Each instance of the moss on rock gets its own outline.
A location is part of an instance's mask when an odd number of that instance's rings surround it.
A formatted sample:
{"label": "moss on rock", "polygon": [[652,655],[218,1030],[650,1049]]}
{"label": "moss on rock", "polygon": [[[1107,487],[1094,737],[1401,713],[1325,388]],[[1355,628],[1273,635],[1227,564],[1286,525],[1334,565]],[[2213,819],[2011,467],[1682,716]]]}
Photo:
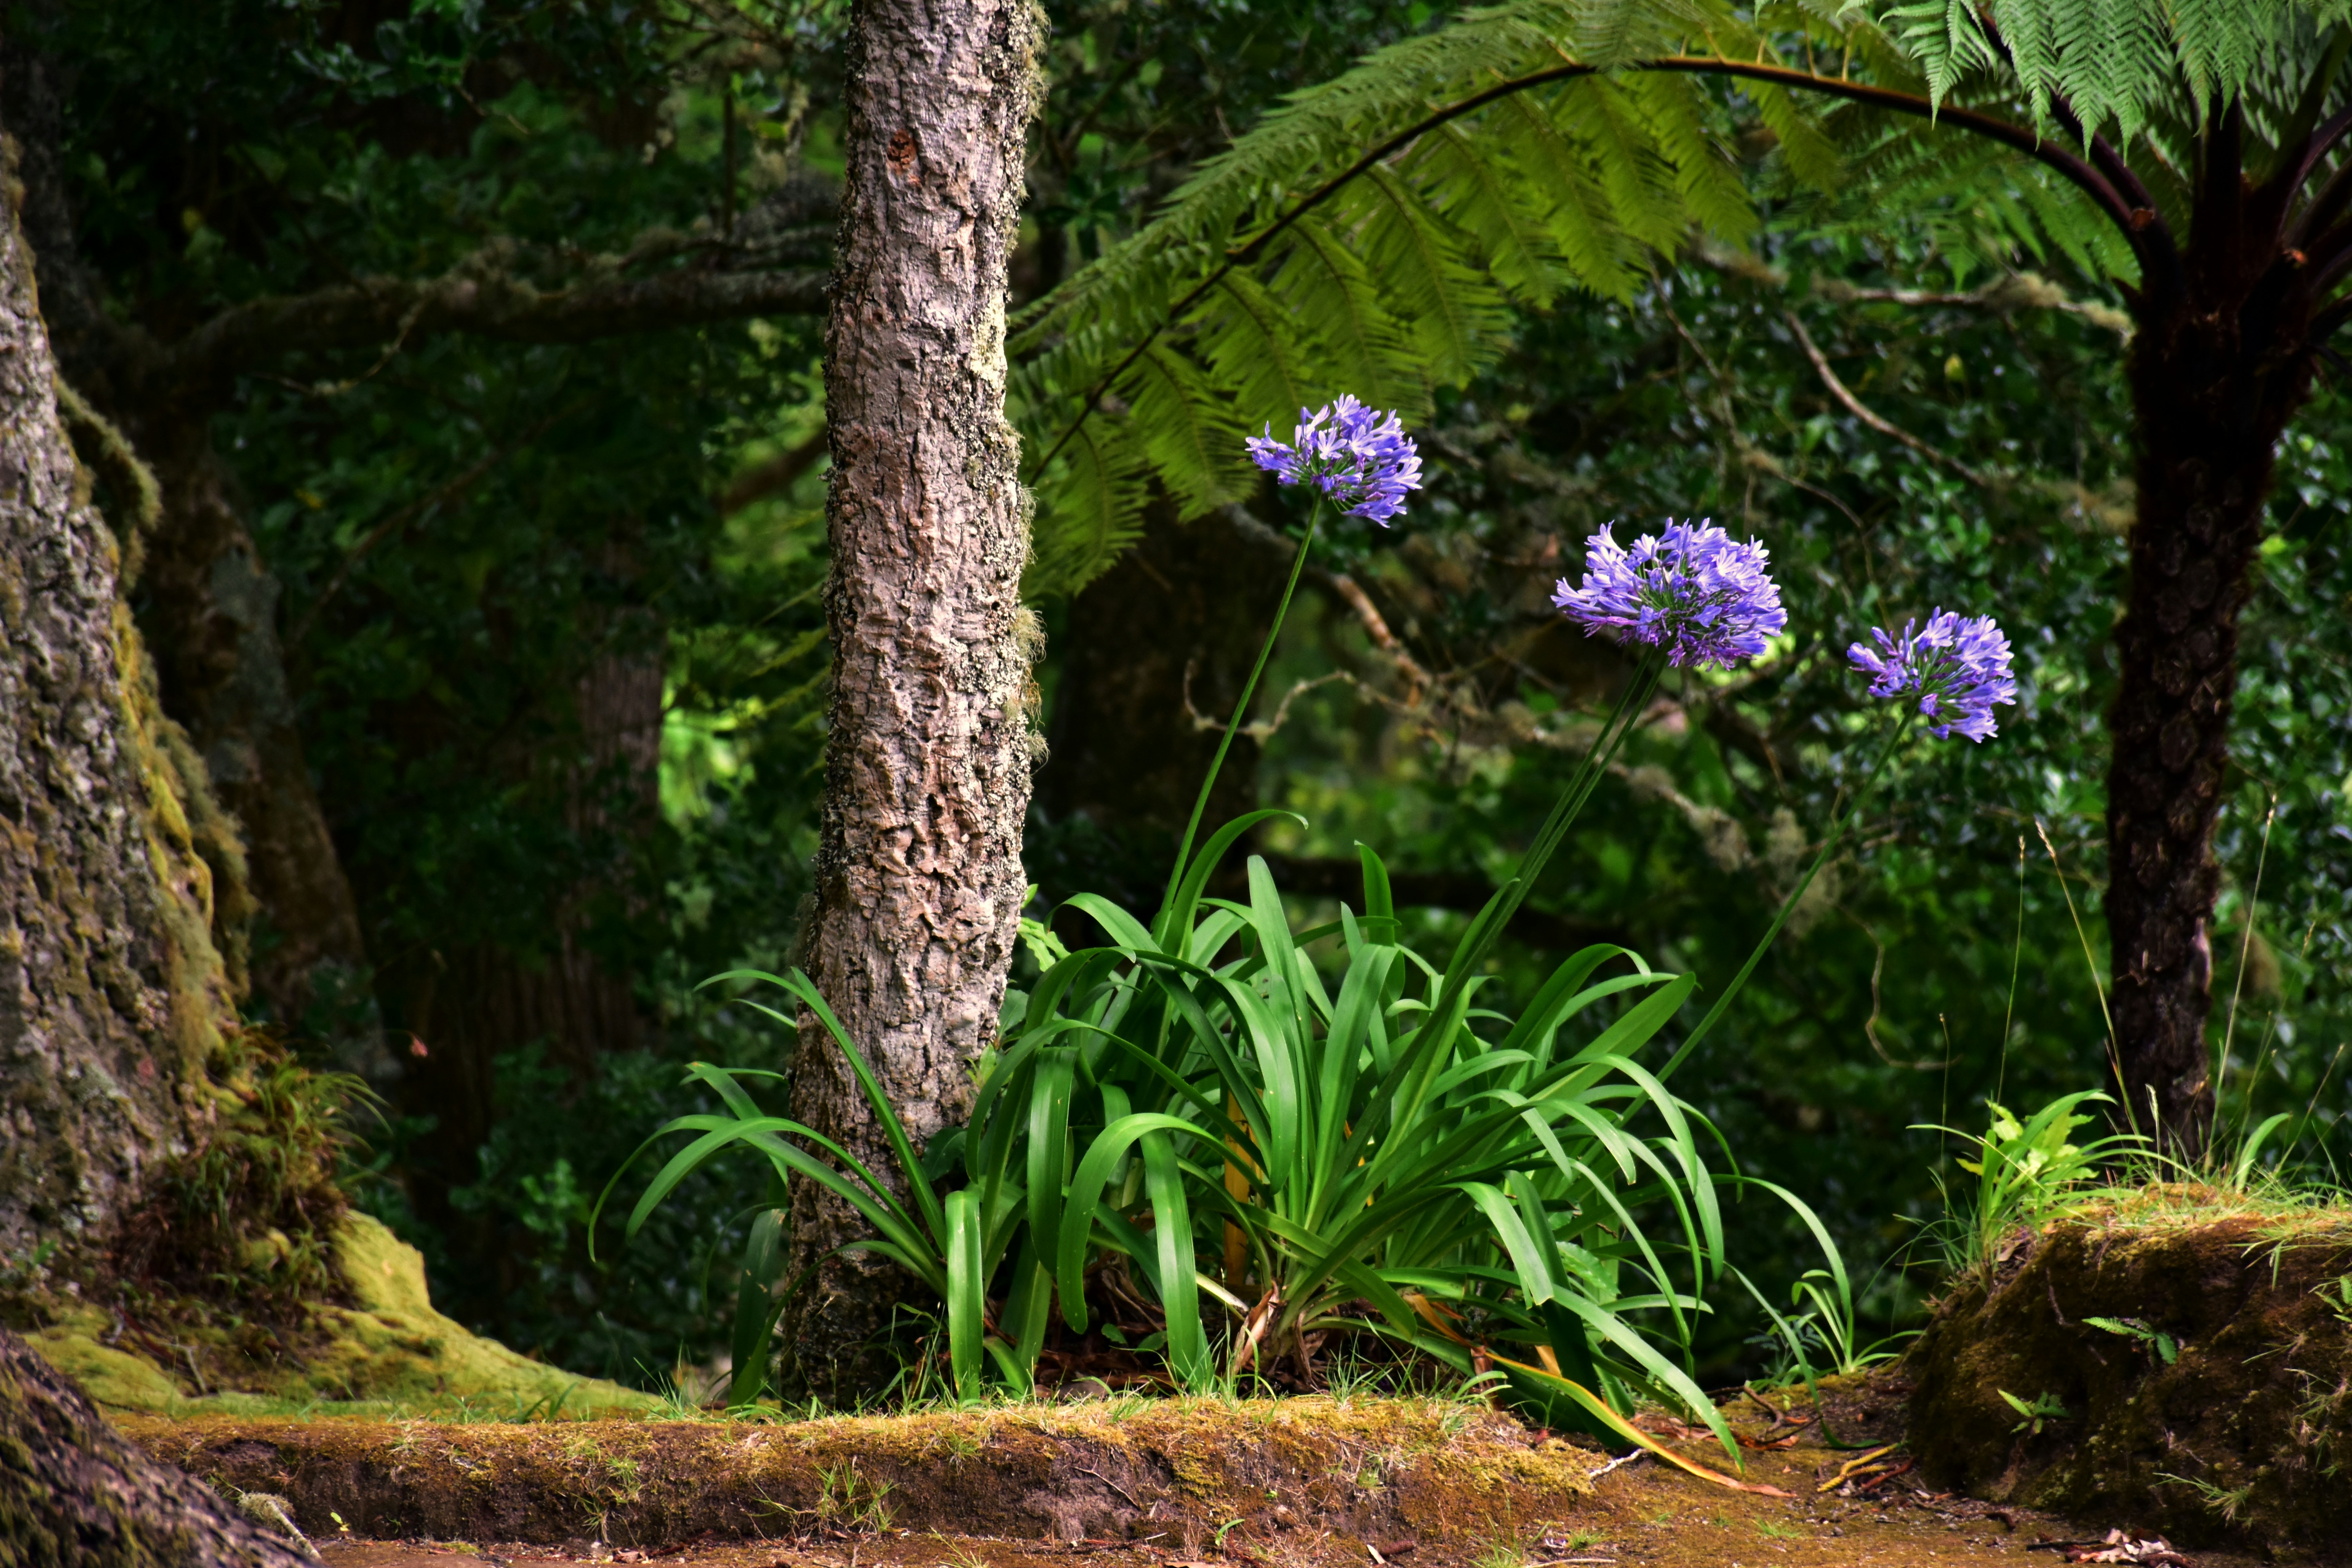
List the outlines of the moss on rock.
{"label": "moss on rock", "polygon": [[[1931,1479],[1989,1498],[2165,1532],[2182,1542],[2246,1542],[2273,1552],[2337,1551],[2352,1531],[2352,1489],[2341,1471],[2352,1441],[2352,1301],[2344,1297],[2352,1266],[2352,1214],[2321,1211],[2284,1216],[2242,1215],[2198,1226],[2064,1222],[2019,1237],[1997,1266],[1961,1280],[1912,1352],[1911,1445]],[[2062,1409],[2063,1415],[2026,1415],[2006,1398]]]}

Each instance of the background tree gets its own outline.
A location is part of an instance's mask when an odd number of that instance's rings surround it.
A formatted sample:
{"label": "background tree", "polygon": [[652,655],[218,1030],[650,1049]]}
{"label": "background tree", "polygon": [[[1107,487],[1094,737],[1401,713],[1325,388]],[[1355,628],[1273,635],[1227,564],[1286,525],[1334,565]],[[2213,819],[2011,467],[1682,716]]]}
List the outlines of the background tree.
{"label": "background tree", "polygon": [[5,647],[0,647],[0,782],[10,827],[0,839],[5,1006],[0,1006],[0,1080],[5,1087],[8,1135],[0,1165],[0,1247],[19,1257],[44,1242],[103,1247],[207,1131],[221,1108],[236,1021],[234,986],[214,942],[215,874],[203,851],[230,861],[236,842],[222,834],[187,739],[157,710],[151,668],[117,598],[118,549],[59,418],[55,375],[27,247],[11,198],[0,223],[0,461],[16,479],[0,511],[0,603],[5,603]]}

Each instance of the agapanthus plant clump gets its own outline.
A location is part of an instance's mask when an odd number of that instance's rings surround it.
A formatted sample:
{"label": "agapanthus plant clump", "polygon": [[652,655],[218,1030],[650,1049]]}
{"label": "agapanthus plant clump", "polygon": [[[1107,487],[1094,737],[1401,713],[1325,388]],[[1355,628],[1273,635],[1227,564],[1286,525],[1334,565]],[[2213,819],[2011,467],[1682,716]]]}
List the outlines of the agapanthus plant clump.
{"label": "agapanthus plant clump", "polygon": [[1399,414],[1370,409],[1351,395],[1341,395],[1331,404],[1311,412],[1303,408],[1291,442],[1276,440],[1269,421],[1262,437],[1245,438],[1251,458],[1286,485],[1309,484],[1345,514],[1388,526],[1389,520],[1403,513],[1405,494],[1422,487],[1417,447],[1404,433]]}
{"label": "agapanthus plant clump", "polygon": [[1928,721],[1928,733],[1940,740],[1956,731],[1979,744],[1997,733],[1992,707],[2016,703],[2010,642],[1990,616],[1966,617],[1937,608],[1922,629],[1912,619],[1898,637],[1874,626],[1870,633],[1875,649],[1857,641],[1847,651],[1854,667],[1874,677],[1869,693],[1884,700],[1917,693],[1916,711]]}
{"label": "agapanthus plant clump", "polygon": [[1660,649],[1669,665],[1729,669],[1740,661],[1759,658],[1787,625],[1777,585],[1768,573],[1769,552],[1756,541],[1738,542],[1707,521],[1678,522],[1669,519],[1661,534],[1641,534],[1630,549],[1616,543],[1612,524],[1590,539],[1583,583],[1573,589],[1565,578],[1558,582],[1552,603],[1591,634],[1612,628],[1632,642]]}
{"label": "agapanthus plant clump", "polygon": [[[804,974],[769,976],[831,1032],[890,1142],[902,1181],[886,1181],[800,1123],[761,1114],[748,1089],[765,1071],[697,1068],[728,1112],[679,1118],[656,1136],[698,1135],[671,1156],[628,1220],[631,1234],[685,1173],[730,1147],[764,1153],[776,1177],[813,1182],[858,1210],[873,1235],[851,1245],[898,1263],[939,1294],[958,1395],[1033,1389],[1053,1340],[1158,1314],[1158,1344],[1179,1387],[1232,1389],[1286,1362],[1309,1387],[1323,1341],[1368,1333],[1461,1373],[1500,1373],[1502,1396],[1541,1425],[1653,1447],[1668,1462],[1702,1469],[1629,1424],[1636,1405],[1654,1400],[1708,1424],[1735,1464],[1736,1440],[1694,1376],[1691,1331],[1710,1287],[1733,1278],[1717,1189],[1733,1185],[1784,1199],[1823,1243],[1828,1268],[1806,1276],[1812,1300],[1850,1324],[1852,1291],[1827,1233],[1795,1197],[1769,1183],[1710,1168],[1713,1131],[1665,1082],[1740,989],[1914,723],[1990,735],[1989,707],[2014,692],[1998,628],[1944,616],[1880,644],[1874,670],[1889,691],[1916,697],[1746,964],[1666,1061],[1645,1067],[1697,992],[1697,977],[1660,973],[1629,949],[1596,943],[1561,961],[1517,1016],[1481,985],[1495,945],[1673,667],[1727,669],[1761,656],[1788,626],[1763,545],[1692,521],[1620,546],[1607,529],[1590,540],[1585,581],[1554,601],[1590,632],[1608,628],[1641,655],[1597,738],[1575,764],[1542,828],[1441,964],[1410,948],[1381,858],[1364,846],[1362,904],[1302,931],[1263,858],[1249,858],[1245,896],[1213,897],[1212,876],[1254,827],[1288,813],[1254,810],[1194,842],[1207,796],[1266,663],[1325,506],[1386,526],[1420,482],[1420,460],[1399,419],[1346,397],[1302,417],[1293,440],[1251,439],[1253,459],[1315,497],[1286,589],[1193,810],[1161,906],[1150,921],[1092,893],[1069,900],[1108,940],[1073,952],[1036,933],[1043,973],[1008,1005],[968,1120],[918,1158],[878,1081]],[[771,1222],[747,1244],[738,1310],[739,1401],[758,1394],[782,1257]]]}

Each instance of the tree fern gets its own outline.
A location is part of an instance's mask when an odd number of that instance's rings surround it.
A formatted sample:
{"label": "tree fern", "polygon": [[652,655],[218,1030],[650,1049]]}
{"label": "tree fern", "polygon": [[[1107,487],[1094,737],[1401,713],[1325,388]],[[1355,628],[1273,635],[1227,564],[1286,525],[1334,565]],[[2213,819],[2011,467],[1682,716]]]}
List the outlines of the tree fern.
{"label": "tree fern", "polygon": [[1723,0],[1523,0],[1466,12],[1451,26],[1378,52],[1341,76],[1300,92],[1189,178],[1150,224],[1021,315],[1011,345],[1025,370],[1020,416],[1041,507],[1030,592],[1070,591],[1104,568],[1131,529],[1102,520],[1099,507],[1157,485],[1187,518],[1247,489],[1236,437],[1340,389],[1417,415],[1433,384],[1462,381],[1499,351],[1518,307],[1539,306],[1568,284],[1622,298],[1644,277],[1647,257],[1672,253],[1698,231],[1738,243],[1757,222],[1737,166],[1717,138],[1709,78],[1727,78],[1776,139],[1785,190],[1831,227],[1902,205],[1962,254],[2059,256],[2090,277],[2139,282],[2143,203],[2176,235],[2188,231],[2201,129],[2219,102],[2236,103],[2257,147],[2301,142],[2318,107],[2309,67],[2328,28],[2352,18],[2352,0],[1783,0],[1739,9]]}

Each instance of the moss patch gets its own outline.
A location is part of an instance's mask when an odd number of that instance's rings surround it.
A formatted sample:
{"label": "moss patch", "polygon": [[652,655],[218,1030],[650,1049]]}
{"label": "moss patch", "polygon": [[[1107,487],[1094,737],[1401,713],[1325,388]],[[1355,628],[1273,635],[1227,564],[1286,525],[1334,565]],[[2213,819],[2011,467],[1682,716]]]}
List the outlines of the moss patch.
{"label": "moss patch", "polygon": [[134,1332],[98,1308],[67,1306],[49,1312],[49,1322],[26,1333],[31,1345],[99,1403],[114,1410],[193,1415],[252,1415],[274,1408],[355,1402],[436,1412],[460,1407],[496,1417],[558,1407],[567,1415],[635,1415],[660,1406],[653,1396],[601,1380],[580,1378],[472,1333],[432,1307],[419,1252],[401,1242],[373,1217],[354,1213],[342,1215],[333,1235],[333,1262],[350,1304],[312,1307],[303,1326],[270,1353],[247,1352],[232,1331],[194,1331],[176,1347]]}
{"label": "moss patch", "polygon": [[657,1545],[709,1536],[733,1539],[910,1531],[1064,1541],[1148,1538],[1192,1551],[1231,1531],[1311,1528],[1362,1542],[1409,1538],[1488,1542],[1563,1518],[1589,1490],[1594,1457],[1478,1407],[1436,1402],[1304,1399],[1234,1406],[1205,1399],[834,1419],[773,1426],[717,1423],[593,1422],[473,1426],[365,1422],[125,1421],[134,1441],[215,1485],[286,1495],[307,1527],[338,1514],[361,1534],[549,1542],[585,1539]]}
{"label": "moss patch", "polygon": [[[2352,1529],[2352,1488],[2341,1472],[2352,1443],[2352,1213],[2319,1210],[2279,1215],[2245,1215],[2203,1225],[2137,1226],[2119,1216],[2065,1222],[2018,1237],[1996,1267],[1966,1279],[1942,1305],[1906,1365],[1916,1384],[1910,1438],[1930,1479],[1989,1498],[2075,1512],[2122,1512],[2185,1543],[2236,1539],[2278,1552],[2336,1552]],[[2065,1412],[2036,1419],[2021,1414],[2003,1394]],[[2125,1332],[2090,1323],[2106,1318]]]}

